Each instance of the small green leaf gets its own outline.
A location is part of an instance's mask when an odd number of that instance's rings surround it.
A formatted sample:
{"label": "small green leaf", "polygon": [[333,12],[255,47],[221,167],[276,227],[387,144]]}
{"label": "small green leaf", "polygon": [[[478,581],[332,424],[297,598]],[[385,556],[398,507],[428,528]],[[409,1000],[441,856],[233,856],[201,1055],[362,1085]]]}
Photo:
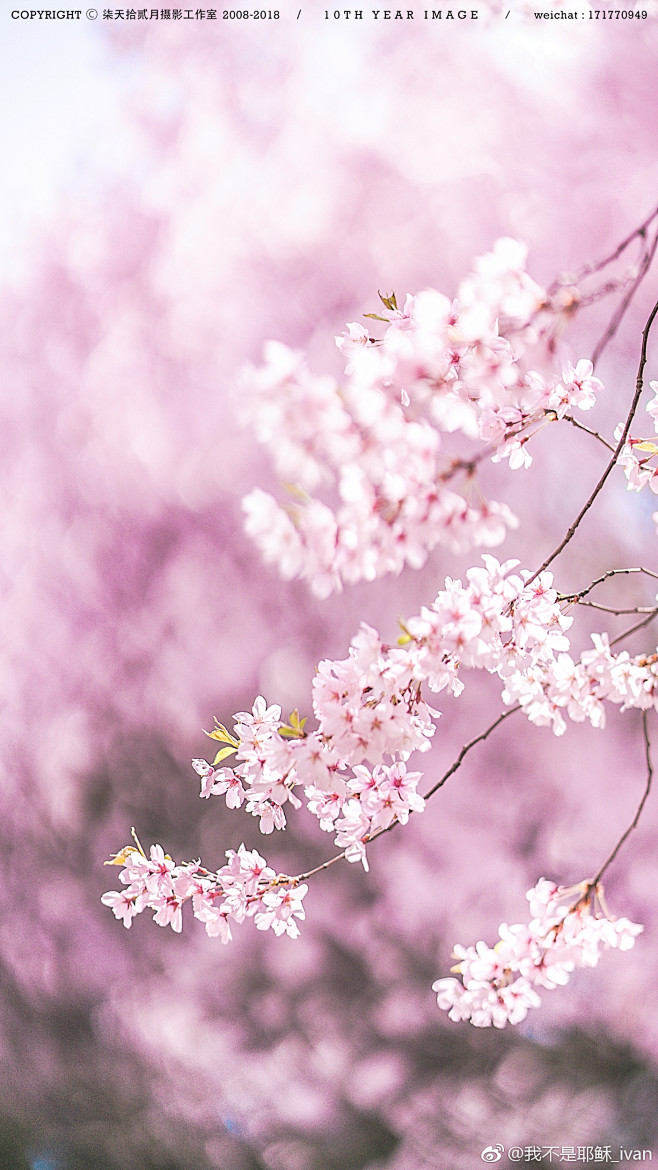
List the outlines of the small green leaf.
{"label": "small green leaf", "polygon": [[390,311],[397,311],[398,309],[396,297],[394,292],[387,296],[383,294],[378,289],[378,294],[385,307]]}
{"label": "small green leaf", "polygon": [[112,865],[123,866],[132,854],[139,852],[134,846],[126,846],[111,858],[103,863],[105,865]]}
{"label": "small green leaf", "polygon": [[231,746],[228,746],[220,749],[217,753],[213,761],[212,766],[214,767],[229,756],[235,753],[237,749]]}
{"label": "small green leaf", "polygon": [[233,736],[224,726],[215,719],[216,726],[211,733],[203,731],[208,737],[223,743],[230,744],[235,751],[239,747],[240,741]]}
{"label": "small green leaf", "polygon": [[398,624],[402,632],[397,640],[397,644],[401,646],[408,644],[413,639],[407,628],[403,618],[398,618]]}
{"label": "small green leaf", "polygon": [[304,738],[305,734],[304,727],[307,721],[306,716],[301,720],[298,709],[295,708],[289,718],[288,724],[279,728],[279,734],[285,738]]}

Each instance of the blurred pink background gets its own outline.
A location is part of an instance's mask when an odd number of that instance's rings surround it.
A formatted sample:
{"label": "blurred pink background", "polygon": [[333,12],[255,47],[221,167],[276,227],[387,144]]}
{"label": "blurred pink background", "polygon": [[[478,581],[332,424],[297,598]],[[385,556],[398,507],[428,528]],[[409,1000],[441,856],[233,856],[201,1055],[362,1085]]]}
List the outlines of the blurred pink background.
{"label": "blurred pink background", "polygon": [[[591,876],[633,816],[646,778],[638,712],[611,713],[605,734],[573,725],[561,741],[545,730],[512,723],[475,752],[422,816],[371,848],[371,873],[340,865],[312,881],[300,940],[265,938],[246,925],[225,948],[189,919],[180,938],[142,918],[127,932],[98,901],[117,875],[101,863],[129,840],[130,825],[181,860],[199,855],[212,867],[243,840],[289,873],[329,856],[330,841],[298,817],[286,834],[264,840],[251,817],[200,801],[189,759],[206,751],[202,729],[252,703],[254,695],[308,712],[313,668],[319,657],[341,656],[362,618],[392,636],[399,614],[410,614],[473,560],[436,553],[426,569],[320,602],[266,570],[241,530],[240,496],[272,482],[266,458],[235,420],[238,374],[272,336],[308,350],[317,371],[340,369],[333,334],[377,305],[377,289],[453,291],[474,258],[505,233],[528,242],[530,273],[541,283],[608,252],[658,204],[658,26],[654,20],[540,25],[515,14],[463,24],[424,22],[329,21],[315,6],[271,21],[109,22],[43,25],[3,17],[7,178],[0,244],[6,261],[1,320],[1,660],[0,1167],[7,1170],[456,1170],[479,1165],[489,1144],[657,1149],[656,798],[605,882],[611,908],[646,924],[636,949],[577,976],[519,1028],[482,1033],[439,1014],[430,983],[449,969],[453,942],[494,941],[499,922],[524,919],[524,891],[542,875],[566,883]],[[501,552],[535,568],[564,532],[606,462],[593,442],[563,428],[536,447],[535,466],[521,481],[498,468],[496,491],[523,519]],[[627,494],[620,476],[559,565],[559,586],[575,590],[612,565],[656,564],[652,501]],[[611,433],[633,391],[642,327],[658,293],[655,267],[597,371],[608,387],[595,423]],[[461,701],[448,704],[424,772],[436,778],[502,706],[494,679],[474,677]],[[574,357],[588,355],[612,305],[584,312],[571,331]],[[634,581],[617,590],[627,605],[651,603],[651,592]],[[647,376],[658,377],[658,345],[653,342]],[[650,629],[632,645],[652,647]]]}

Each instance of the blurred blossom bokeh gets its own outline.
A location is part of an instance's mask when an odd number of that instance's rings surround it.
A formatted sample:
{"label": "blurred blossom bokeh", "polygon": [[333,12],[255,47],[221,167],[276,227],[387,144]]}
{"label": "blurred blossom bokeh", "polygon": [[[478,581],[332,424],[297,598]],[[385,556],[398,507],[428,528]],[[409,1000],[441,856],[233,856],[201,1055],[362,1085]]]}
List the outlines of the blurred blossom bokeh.
{"label": "blurred blossom bokeh", "polygon": [[[273,336],[307,352],[316,371],[339,372],[334,334],[378,305],[377,290],[453,292],[475,258],[505,234],[528,243],[530,274],[542,284],[609,253],[658,204],[658,23],[542,23],[486,11],[468,22],[394,21],[331,19],[314,7],[269,20],[52,22],[2,19],[6,99],[0,117],[7,154],[3,218],[0,591],[2,596],[0,1170],[457,1170],[478,1165],[485,1146],[594,1147],[658,1152],[658,1027],[655,797],[605,881],[610,908],[646,925],[635,949],[579,973],[516,1029],[477,1031],[438,1012],[431,981],[449,972],[453,943],[495,939],[498,923],[524,920],[524,891],[543,875],[568,885],[594,873],[634,815],[646,778],[639,712],[610,710],[605,733],[572,724],[560,740],[544,728],[517,725],[480,745],[422,815],[371,847],[370,872],[340,864],[311,881],[299,940],[257,933],[247,923],[226,948],[189,918],[180,937],[141,918],[126,932],[99,900],[117,876],[101,864],[137,832],[181,860],[200,856],[211,869],[242,841],[288,874],[321,863],[332,848],[302,816],[263,843],[255,820],[216,801],[201,804],[189,759],[207,752],[202,729],[251,705],[255,696],[308,713],[314,666],[323,657],[341,657],[362,619],[392,639],[400,614],[411,614],[475,560],[435,551],[426,567],[321,601],[265,566],[242,530],[241,497],[274,481],[267,459],[238,420],[240,372]],[[535,465],[521,482],[498,466],[495,491],[521,518],[499,554],[536,567],[561,537],[606,463],[596,445],[565,426],[536,444]],[[578,589],[610,566],[656,563],[651,501],[627,492],[620,474],[558,564],[561,588]],[[611,433],[633,395],[642,327],[658,294],[658,266],[651,270],[597,371],[606,385],[595,424]],[[500,711],[500,685],[478,674],[463,701],[449,701],[423,771],[431,782]],[[570,328],[573,357],[589,355],[612,310],[609,302],[584,311]],[[626,605],[651,604],[652,590],[632,580],[617,588]],[[658,345],[653,344],[647,374],[658,378]],[[637,636],[634,652],[651,645],[651,628]]]}

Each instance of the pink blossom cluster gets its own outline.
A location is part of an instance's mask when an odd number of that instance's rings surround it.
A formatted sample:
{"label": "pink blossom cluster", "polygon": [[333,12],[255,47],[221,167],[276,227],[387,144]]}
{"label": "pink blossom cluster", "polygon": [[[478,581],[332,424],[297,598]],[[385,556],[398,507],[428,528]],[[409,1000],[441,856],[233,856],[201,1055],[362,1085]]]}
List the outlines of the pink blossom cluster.
{"label": "pink blossom cluster", "polygon": [[[242,807],[259,818],[262,832],[285,828],[284,804],[299,808],[302,803],[296,789],[303,787],[307,806],[350,859],[365,861],[365,841],[396,818],[404,823],[411,811],[421,811],[424,802],[415,790],[421,774],[405,772],[410,753],[428,750],[439,713],[422,699],[423,683],[436,692],[449,688],[457,696],[463,690],[462,668],[479,668],[498,675],[503,681],[502,699],[508,705],[519,703],[530,721],[561,734],[566,729],[565,714],[578,723],[588,719],[596,728],[605,725],[604,700],[629,708],[658,705],[658,656],[630,658],[626,651],[613,656],[605,635],[593,635],[594,646],[576,662],[570,655],[567,632],[572,622],[548,571],[527,582],[530,571],[514,572],[516,560],[501,564],[490,554],[483,554],[483,564],[467,570],[466,583],[448,578],[432,605],[406,621],[398,645],[384,645],[376,631],[364,623],[352,641],[347,659],[320,661],[313,683],[313,708],[318,727],[307,733],[298,717],[292,726],[281,719],[281,708],[257,697],[252,711],[235,714],[234,736],[223,728],[211,734],[226,744],[213,765],[199,758],[192,763],[202,779],[201,796],[224,795],[229,808]],[[233,768],[216,766],[230,753],[238,758]]]}
{"label": "pink blossom cluster", "polygon": [[[468,570],[466,586],[449,578],[433,604],[405,623],[401,644],[385,647],[376,631],[364,623],[353,639],[346,659],[320,661],[313,683],[313,708],[318,728],[307,733],[298,717],[293,725],[282,722],[280,705],[268,706],[260,695],[251,711],[234,715],[234,735],[221,726],[211,735],[225,744],[213,764],[199,758],[192,763],[202,779],[201,796],[224,795],[228,806],[236,809],[246,801],[247,811],[259,817],[262,832],[285,828],[284,805],[301,806],[295,790],[303,785],[307,806],[326,831],[336,831],[336,842],[350,860],[365,862],[365,842],[396,819],[405,824],[411,811],[421,811],[424,803],[416,790],[421,773],[406,773],[406,760],[413,751],[428,751],[439,713],[422,699],[421,687],[426,682],[434,692],[448,688],[458,695],[464,685],[457,675],[461,666],[484,668],[507,677],[538,668],[569,646],[565,631],[573,620],[563,614],[549,572],[526,586],[527,571],[514,575],[515,560],[501,565],[491,554],[483,555],[483,565]],[[232,768],[216,766],[233,752],[238,760]]]}
{"label": "pink blossom cluster", "polygon": [[[431,548],[442,540],[454,548],[498,543],[515,519],[501,503],[469,503],[457,488],[460,475],[473,480],[480,459],[507,460],[512,469],[529,466],[528,441],[546,423],[562,419],[572,407],[589,411],[602,387],[587,359],[554,371],[556,317],[569,309],[558,293],[553,300],[525,273],[525,250],[513,241],[501,239],[461,285],[455,302],[432,289],[408,298],[400,310],[394,296],[383,297],[385,333],[379,341],[354,322],[337,341],[347,365],[343,381],[311,375],[302,356],[273,341],[266,347],[266,366],[247,375],[248,412],[262,441],[272,446],[277,472],[290,485],[291,505],[284,509],[267,492],[254,491],[244,500],[248,529],[285,577],[305,576],[319,596],[344,584],[423,564]],[[425,700],[423,691],[462,693],[464,669],[481,669],[501,679],[503,703],[520,707],[530,721],[562,734],[569,719],[604,726],[606,699],[624,708],[658,706],[658,656],[613,655],[605,635],[593,635],[593,647],[575,660],[570,653],[571,606],[580,598],[559,594],[550,571],[532,572],[486,553],[459,581],[448,577],[433,602],[402,623],[397,643],[386,645],[374,628],[362,623],[344,659],[320,661],[312,685],[313,730],[295,710],[285,722],[279,706],[258,695],[251,710],[235,713],[231,732],[219,722],[209,736],[220,745],[214,760],[194,759],[203,797],[223,795],[230,809],[246,808],[266,835],[286,827],[285,805],[309,810],[346,860],[368,866],[366,847],[376,836],[424,809],[420,772],[406,769],[411,753],[428,751],[440,713]],[[577,902],[564,905],[571,893],[542,880],[528,895],[532,917],[528,926],[501,926],[497,946],[457,947],[461,978],[437,981],[438,1005],[479,1026],[517,1023],[540,1001],[537,989],[566,982],[575,965],[593,965],[604,946],[629,947],[642,927],[592,911],[599,890],[584,882]],[[158,922],[179,932],[186,900],[209,934],[228,942],[232,924],[253,916],[257,928],[297,937],[308,875],[278,876],[256,852],[241,846],[215,874],[195,862],[176,866],[160,847],[124,849],[117,857],[124,889],[103,894],[103,901],[126,926],[146,907]],[[655,475],[645,465],[658,451],[649,441],[629,440],[624,450],[648,454],[633,473],[637,479]],[[457,431],[476,451],[465,459],[444,454],[446,437]],[[649,410],[658,429],[658,381]],[[544,374],[530,365],[547,360]]]}
{"label": "pink blossom cluster", "polygon": [[194,916],[204,923],[207,934],[226,943],[231,940],[231,922],[238,923],[253,917],[258,930],[272,929],[275,934],[298,938],[299,930],[296,919],[305,919],[303,900],[308,887],[277,875],[257,852],[240,845],[237,851],[227,850],[228,864],[211,874],[196,862],[176,865],[159,845],[152,845],[148,859],[140,848],[126,847],[113,862],[125,865],[119,876],[126,889],[104,893],[101,899],[128,928],[136,915],[147,909],[154,910],[154,921],[161,926],[170,925],[175,932],[182,931],[182,909],[185,902],[191,902]]}
{"label": "pink blossom cluster", "polygon": [[[653,493],[658,494],[658,467],[655,461],[658,454],[658,445],[655,440],[628,436],[618,457],[618,462],[622,467],[626,476],[628,490],[639,491],[648,485]],[[655,433],[658,434],[658,381],[651,381],[649,385],[654,394],[652,400],[647,404],[646,409],[653,419]],[[621,422],[615,430],[615,437],[620,440],[623,429]]]}
{"label": "pink blossom cluster", "polygon": [[483,555],[484,567],[470,568],[466,574],[467,584],[449,579],[431,607],[425,607],[404,625],[414,645],[408,649],[416,682],[426,681],[432,690],[439,691],[448,686],[458,695],[463,684],[458,675],[462,667],[481,668],[499,675],[503,683],[502,700],[508,706],[518,703],[531,723],[550,727],[557,736],[566,730],[565,715],[575,722],[589,721],[595,728],[605,727],[605,701],[617,704],[622,710],[658,708],[658,654],[630,656],[626,650],[613,655],[606,634],[592,634],[593,649],[583,652],[577,662],[569,653],[570,645],[567,633],[574,619],[564,612],[566,606],[554,586],[552,574],[545,571],[526,585],[530,572],[510,573],[517,563],[511,560],[501,565],[492,555]]}
{"label": "pink blossom cluster", "polygon": [[[295,711],[286,724],[279,707],[258,696],[251,711],[236,712],[233,733],[219,724],[209,736],[222,744],[213,763],[197,758],[192,763],[201,778],[201,796],[224,795],[228,808],[246,807],[266,834],[286,826],[285,803],[299,810],[302,790],[306,805],[348,860],[368,866],[365,846],[377,834],[423,810],[426,803],[417,790],[422,773],[407,771],[407,760],[414,751],[428,751],[440,713],[425,702],[421,690],[462,692],[461,668],[481,668],[503,679],[502,701],[519,704],[531,722],[550,726],[557,735],[566,730],[565,715],[601,728],[605,722],[604,701],[644,709],[658,705],[658,655],[631,658],[626,651],[613,655],[605,635],[593,635],[593,649],[582,654],[578,663],[570,656],[567,632],[572,621],[548,571],[533,576],[512,560],[501,564],[490,554],[483,554],[483,564],[467,570],[466,583],[448,578],[432,605],[405,622],[397,645],[385,645],[376,631],[364,623],[352,641],[346,659],[320,661],[313,683],[313,710],[318,726],[310,732]],[[132,849],[122,876],[129,889],[103,898],[126,923],[146,904],[154,908],[157,922],[178,927],[183,899],[193,896],[196,916],[224,931],[231,906],[247,906],[237,888],[234,865],[209,878],[198,866],[175,867],[158,847],[150,862]],[[263,892],[261,902],[275,913],[282,895],[279,888]],[[222,764],[231,754],[237,758],[232,768]],[[221,896],[218,914],[208,908]],[[505,995],[516,997],[519,987]]]}
{"label": "pink blossom cluster", "polygon": [[435,692],[449,685],[457,695],[463,685],[457,674],[462,667],[483,668],[500,676],[503,682],[502,700],[509,706],[519,703],[530,722],[549,727],[559,736],[566,730],[565,714],[575,722],[589,721],[595,728],[605,727],[605,701],[617,704],[622,710],[658,708],[658,654],[630,656],[626,650],[613,655],[606,634],[592,634],[593,649],[583,652],[577,661],[568,653],[570,645],[567,633],[574,619],[564,612],[566,605],[553,585],[552,573],[543,572],[528,585],[529,571],[509,574],[518,562],[508,561],[501,565],[492,555],[483,555],[484,566],[467,570],[467,585],[449,579],[431,607],[424,607],[419,616],[404,623],[414,645],[409,651],[416,682],[426,681]]}
{"label": "pink blossom cluster", "polygon": [[377,765],[372,770],[363,765],[355,766],[352,778],[347,782],[345,794],[326,792],[310,787],[306,789],[309,810],[317,816],[323,829],[336,832],[335,842],[350,862],[360,862],[368,870],[365,844],[375,835],[389,828],[396,822],[406,824],[411,813],[424,811],[425,801],[417,792],[417,786],[422,774],[418,772],[407,772],[405,762],[399,761],[392,766]]}
{"label": "pink blossom cluster", "polygon": [[551,573],[544,572],[526,585],[531,576],[528,570],[512,573],[518,562],[510,560],[501,564],[488,553],[482,557],[483,565],[470,568],[466,573],[467,584],[448,578],[431,607],[422,607],[420,615],[405,622],[405,629],[413,644],[409,651],[416,677],[427,681],[431,689],[437,691],[449,686],[458,694],[463,684],[456,678],[460,667],[482,668],[506,678],[537,668],[541,669],[556,653],[569,649],[566,632],[574,620],[564,613]]}
{"label": "pink blossom cluster", "polygon": [[[271,833],[274,828],[284,829],[286,822],[283,806],[288,800],[293,807],[300,807],[300,801],[291,790],[299,782],[295,772],[291,746],[278,732],[283,727],[280,705],[268,706],[264,698],[258,695],[251,712],[238,712],[234,717],[236,736],[231,735],[220,724],[210,736],[227,745],[218,752],[213,765],[202,759],[193,759],[193,766],[202,779],[201,796],[207,797],[213,794],[225,795],[228,808],[238,808],[246,801],[247,812],[259,817],[262,833]],[[233,768],[216,768],[221,760],[235,753],[239,763]]]}
{"label": "pink blossom cluster", "polygon": [[[506,505],[456,490],[471,483],[481,458],[507,459],[513,469],[531,464],[526,442],[546,421],[561,418],[571,406],[589,410],[602,386],[587,359],[554,372],[552,352],[538,343],[561,308],[525,273],[526,248],[512,239],[500,239],[491,252],[475,262],[473,274],[461,282],[456,301],[432,289],[407,297],[401,310],[394,297],[383,297],[384,311],[374,315],[388,326],[381,340],[354,321],[336,341],[347,363],[343,380],[311,374],[303,356],[274,341],[266,345],[264,365],[245,376],[246,417],[254,426],[259,439],[270,448],[277,473],[291,491],[285,508],[260,488],[245,496],[246,527],[267,561],[275,563],[285,578],[304,577],[321,598],[349,583],[424,565],[430,550],[442,543],[454,550],[499,544],[517,521]],[[443,453],[443,437],[456,432],[478,447],[465,459]],[[549,361],[546,374],[527,368],[531,355]]]}
{"label": "pink blossom cluster", "polygon": [[[416,789],[421,773],[406,773],[406,761],[413,751],[428,751],[439,713],[423,700],[421,690],[425,682],[434,692],[448,688],[458,695],[463,685],[457,674],[461,666],[485,668],[506,675],[535,667],[569,645],[565,632],[573,620],[562,613],[549,572],[526,587],[527,572],[512,575],[515,560],[502,565],[490,554],[484,554],[483,565],[468,570],[466,586],[449,578],[433,604],[405,624],[401,644],[386,647],[375,630],[364,623],[353,639],[346,659],[320,661],[313,683],[313,708],[318,728],[307,733],[299,720],[285,725],[278,705],[268,706],[260,695],[251,711],[234,715],[234,735],[220,726],[210,735],[225,744],[212,764],[199,758],[192,763],[202,779],[201,796],[224,795],[228,806],[235,809],[245,802],[247,811],[259,817],[262,832],[285,828],[284,804],[299,808],[302,803],[295,790],[303,785],[308,808],[317,817],[323,829],[336,832],[336,842],[350,860],[365,862],[365,842],[396,819],[405,824],[411,811],[421,811],[424,804]],[[237,761],[233,767],[217,766],[232,753]]]}
{"label": "pink blossom cluster", "polygon": [[552,727],[555,734],[562,735],[566,729],[565,714],[575,722],[590,721],[594,727],[604,728],[605,724],[605,701],[618,705],[622,711],[632,708],[643,710],[658,709],[658,654],[631,656],[626,650],[614,655],[610,649],[608,634],[592,634],[593,649],[584,651],[577,662],[567,653],[561,653],[540,667],[514,673],[507,679],[502,698],[508,704],[519,702],[531,722]]}
{"label": "pink blossom cluster", "polygon": [[[454,1021],[468,1020],[477,1027],[504,1027],[507,1023],[516,1024],[524,1020],[530,1008],[541,1006],[537,987],[549,990],[566,984],[577,966],[595,967],[602,951],[611,948],[630,950],[643,927],[625,918],[610,918],[602,904],[603,888],[586,883],[566,890],[543,878],[526,894],[532,919],[526,924],[500,925],[499,940],[492,948],[480,940],[475,946],[456,946],[453,952],[461,979],[441,978],[433,984],[439,1006]],[[578,901],[564,904],[577,893]]]}
{"label": "pink blossom cluster", "polygon": [[389,827],[396,819],[405,824],[411,811],[422,811],[424,802],[415,790],[422,774],[407,772],[405,761],[414,750],[428,750],[438,714],[420,696],[420,680],[413,675],[413,662],[406,647],[384,647],[376,631],[364,624],[353,640],[346,660],[320,662],[313,684],[313,709],[319,726],[308,734],[295,712],[288,724],[282,722],[280,706],[268,706],[261,695],[255,700],[253,711],[236,714],[234,737],[221,726],[210,734],[228,745],[219,751],[215,764],[234,751],[238,761],[234,767],[218,767],[204,760],[193,760],[193,766],[202,779],[201,796],[224,795],[228,806],[236,809],[246,801],[246,810],[259,817],[262,833],[285,827],[284,803],[300,808],[301,801],[294,789],[303,787],[308,807],[325,831],[336,831],[336,842],[350,860],[359,860],[367,867],[364,842],[376,832]]}

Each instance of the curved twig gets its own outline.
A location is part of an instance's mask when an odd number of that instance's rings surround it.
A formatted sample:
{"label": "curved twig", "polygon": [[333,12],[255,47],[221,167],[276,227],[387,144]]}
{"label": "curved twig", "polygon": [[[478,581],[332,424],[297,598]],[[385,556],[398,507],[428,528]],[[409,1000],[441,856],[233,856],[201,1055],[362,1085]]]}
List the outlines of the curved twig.
{"label": "curved twig", "polygon": [[599,494],[617,463],[617,459],[623,448],[643,390],[643,379],[647,356],[648,337],[652,326],[658,312],[658,300],[650,313],[642,335],[642,344],[635,391],[633,399],[619,440],[611,458],[608,463],[596,486],[560,543],[543,563],[531,576],[526,582],[526,586],[530,585],[561,553],[574,535],[578,527]]}

